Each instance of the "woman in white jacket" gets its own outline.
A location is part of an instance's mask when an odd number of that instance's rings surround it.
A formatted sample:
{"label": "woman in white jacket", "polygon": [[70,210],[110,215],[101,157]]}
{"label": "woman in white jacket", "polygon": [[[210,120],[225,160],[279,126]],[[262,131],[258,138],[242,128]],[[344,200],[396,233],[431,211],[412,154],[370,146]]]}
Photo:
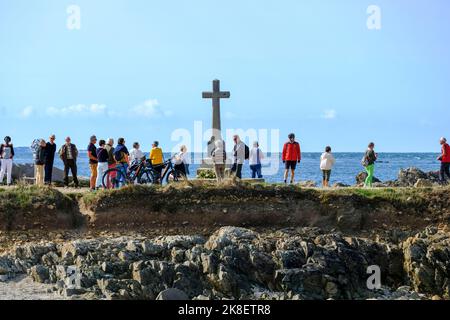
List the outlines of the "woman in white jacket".
{"label": "woman in white jacket", "polygon": [[329,187],[329,182],[331,174],[331,170],[335,163],[336,162],[334,157],[331,152],[331,148],[332,147],[328,146],[325,148],[325,152],[321,155],[320,169],[322,170],[323,176],[323,187]]}

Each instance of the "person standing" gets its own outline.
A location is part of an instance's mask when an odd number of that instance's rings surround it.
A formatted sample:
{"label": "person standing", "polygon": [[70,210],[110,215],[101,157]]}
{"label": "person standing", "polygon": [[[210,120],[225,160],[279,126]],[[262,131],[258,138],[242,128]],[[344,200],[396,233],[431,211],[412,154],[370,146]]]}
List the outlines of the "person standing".
{"label": "person standing", "polygon": [[98,173],[98,164],[97,153],[97,149],[95,145],[97,143],[97,139],[95,135],[90,136],[90,142],[87,148],[87,153],[89,161],[90,173],[90,190],[93,191],[95,190]]}
{"label": "person standing", "polygon": [[157,177],[158,181],[160,179],[163,168],[164,159],[162,150],[159,146],[159,142],[158,141],[154,141],[152,145],[152,148],[149,155],[149,158],[153,167],[154,167],[154,170],[158,173],[159,177]]}
{"label": "person standing", "polygon": [[13,145],[11,142],[11,137],[7,136],[3,139],[5,143],[0,146],[0,157],[1,161],[0,180],[0,184],[3,184],[3,182],[5,174],[7,175],[7,186],[11,185],[12,181],[12,170],[14,154],[14,150]]}
{"label": "person standing", "polygon": [[102,183],[104,174],[105,174],[108,169],[108,152],[106,148],[105,147],[106,143],[105,140],[100,140],[99,143],[99,148],[97,149],[98,169],[98,173],[96,181],[96,187],[97,189],[102,187],[103,185]]}
{"label": "person standing", "polygon": [[261,160],[265,157],[259,147],[259,143],[256,141],[253,143],[253,147],[250,151],[250,155],[249,160],[250,168],[252,172],[252,179],[255,179],[257,176],[259,180],[263,178],[262,173],[262,167]]}
{"label": "person standing", "polygon": [[364,187],[372,187],[372,184],[374,175],[375,163],[377,159],[378,155],[376,154],[374,150],[375,145],[373,142],[369,143],[368,148],[365,153],[363,160],[363,166],[364,166],[367,173],[367,176],[364,183]]}
{"label": "person standing", "polygon": [[35,161],[35,185],[40,186],[44,185],[44,167],[46,163],[46,157],[47,153],[46,148],[46,143],[44,139],[41,139],[40,142],[39,148],[37,149]]}
{"label": "person standing", "polygon": [[115,166],[118,167],[122,174],[122,177],[119,177],[119,183],[123,185],[125,182],[125,178],[127,174],[127,171],[129,163],[129,152],[126,146],[125,145],[125,140],[124,138],[120,138],[118,139],[118,143],[114,151],[114,158],[118,165],[119,166]]}
{"label": "person standing", "polygon": [[[105,148],[108,154],[108,169],[110,169],[115,168],[117,164],[114,157],[114,140],[113,138],[109,138],[106,145],[105,144]],[[112,187],[110,179],[113,178],[115,178],[115,174],[116,173],[112,172],[108,175],[107,187],[108,189]]]}
{"label": "person standing", "polygon": [[291,182],[291,185],[294,181],[296,166],[298,164],[300,164],[301,158],[301,150],[300,145],[295,139],[295,134],[291,132],[288,136],[288,141],[284,144],[283,149],[282,156],[282,160],[285,165],[284,179],[284,183],[287,183],[288,176],[290,170],[291,174],[290,184]]}
{"label": "person standing", "polygon": [[216,177],[218,183],[222,182],[224,178],[225,169],[226,157],[226,152],[224,148],[224,144],[222,140],[217,140],[213,143],[215,144],[215,148],[213,150],[211,154],[212,160],[214,164],[214,168]]}
{"label": "person standing", "polygon": [[189,155],[187,151],[187,147],[183,144],[180,148],[180,152],[174,156],[174,169],[183,174],[186,179],[189,174],[189,161],[190,163]]}
{"label": "person standing", "polygon": [[242,167],[245,161],[246,157],[246,149],[247,147],[244,142],[243,143],[238,135],[234,135],[233,140],[235,144],[233,148],[233,164],[231,170],[231,171],[237,178],[242,179]]}
{"label": "person standing", "polygon": [[332,153],[331,152],[331,148],[332,147],[328,146],[325,148],[325,152],[321,155],[320,169],[322,170],[323,175],[322,186],[325,187],[329,187],[329,183],[331,174],[331,170],[335,163],[335,159]]}
{"label": "person standing", "polygon": [[74,183],[76,188],[80,187],[79,186],[79,182],[77,176],[77,165],[76,163],[78,155],[78,151],[76,145],[71,143],[71,138],[67,137],[65,140],[65,144],[61,147],[59,151],[59,155],[64,165],[64,184],[67,188],[69,184],[69,170],[71,171],[73,178]]}
{"label": "person standing", "polygon": [[145,157],[144,153],[140,150],[140,145],[138,142],[134,142],[136,143],[133,143],[133,148],[131,152],[130,153],[130,163],[132,163],[136,160],[140,161],[141,160]]}
{"label": "person standing", "polygon": [[45,172],[44,184],[51,185],[52,181],[52,175],[54,163],[54,159],[57,147],[55,141],[56,138],[54,134],[49,137],[49,142],[47,142],[45,150],[46,150]]}
{"label": "person standing", "polygon": [[448,143],[446,138],[442,137],[440,140],[441,148],[441,154],[438,158],[439,161],[441,161],[440,173],[439,176],[440,182],[441,184],[445,184],[447,182],[445,177],[450,178],[450,147]]}

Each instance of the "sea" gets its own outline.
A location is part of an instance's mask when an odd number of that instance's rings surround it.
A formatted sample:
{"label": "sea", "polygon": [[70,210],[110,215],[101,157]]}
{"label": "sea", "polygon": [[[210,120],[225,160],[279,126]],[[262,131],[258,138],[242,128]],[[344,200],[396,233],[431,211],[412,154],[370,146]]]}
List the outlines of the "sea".
{"label": "sea", "polygon": [[[382,181],[394,180],[397,178],[399,170],[411,167],[416,167],[424,171],[435,171],[439,170],[439,163],[436,159],[439,154],[433,153],[379,153],[375,171],[375,176]],[[350,185],[356,184],[355,178],[358,173],[364,170],[361,164],[363,153],[349,153],[342,152],[338,153],[333,153],[336,159],[336,164],[332,170],[331,179],[331,184],[338,182]],[[315,152],[303,152],[301,164],[297,167],[296,176],[296,181],[314,181],[319,184],[322,179],[322,174],[319,167],[321,153]],[[267,183],[278,183],[283,182],[284,165],[281,160],[281,156],[278,152],[273,154],[268,154],[263,164],[263,177]],[[29,147],[19,147],[15,149],[15,155],[14,162],[20,164],[33,163],[33,155]],[[77,162],[78,166],[78,175],[88,177],[89,175],[89,168],[87,155],[87,151],[81,151]],[[189,167],[189,178],[195,178],[197,168],[201,167],[202,159],[202,153],[191,154],[191,163]],[[251,171],[247,162],[243,165],[243,178],[251,178]],[[57,157],[55,157],[55,166],[59,168],[63,169],[63,162]],[[164,155],[166,159],[170,158],[172,154],[166,153]]]}

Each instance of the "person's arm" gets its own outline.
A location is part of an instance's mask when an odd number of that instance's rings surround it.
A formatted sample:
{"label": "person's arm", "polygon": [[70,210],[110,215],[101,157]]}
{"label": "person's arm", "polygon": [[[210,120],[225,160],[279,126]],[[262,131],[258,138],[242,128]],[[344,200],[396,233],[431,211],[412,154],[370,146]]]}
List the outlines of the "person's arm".
{"label": "person's arm", "polygon": [[284,144],[282,154],[282,161],[285,162],[287,149],[287,144]]}
{"label": "person's arm", "polygon": [[75,144],[74,146],[74,152],[75,150],[74,154],[75,153],[74,157],[77,158],[78,158],[78,155],[79,153],[77,148]]}
{"label": "person's arm", "polygon": [[96,155],[93,154],[91,150],[88,150],[88,158],[93,161],[97,161],[97,159],[98,159]]}
{"label": "person's arm", "polygon": [[300,145],[301,144],[297,143],[297,152],[298,154],[297,155],[298,159],[297,160],[299,164],[301,160],[301,150]]}
{"label": "person's arm", "polygon": [[15,154],[14,151],[13,145],[11,143],[11,159],[13,159]]}
{"label": "person's arm", "polygon": [[3,158],[2,153],[3,155],[3,145],[4,144],[0,145],[0,159],[2,159]]}

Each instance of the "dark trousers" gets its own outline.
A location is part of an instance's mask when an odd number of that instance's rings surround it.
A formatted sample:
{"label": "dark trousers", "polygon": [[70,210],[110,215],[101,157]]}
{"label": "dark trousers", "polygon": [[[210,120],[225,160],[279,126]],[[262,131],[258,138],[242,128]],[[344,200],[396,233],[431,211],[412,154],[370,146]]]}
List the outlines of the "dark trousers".
{"label": "dark trousers", "polygon": [[77,188],[79,184],[77,177],[77,167],[76,162],[72,159],[67,159],[65,163],[64,164],[64,183],[67,187],[69,183],[69,176],[68,178],[69,173],[69,169],[71,171],[74,183]]}
{"label": "dark trousers", "polygon": [[231,172],[235,174],[235,176],[239,178],[240,179],[242,179],[242,166],[244,165],[240,164],[234,163],[231,169]]}
{"label": "dark trousers", "polygon": [[250,165],[250,168],[252,172],[252,179],[256,178],[257,176],[260,180],[262,177],[262,165],[260,164],[256,164],[254,165]]}
{"label": "dark trousers", "polygon": [[52,175],[54,163],[54,161],[47,161],[45,164],[45,177],[44,182],[50,184],[52,181]]}
{"label": "dark trousers", "polygon": [[446,163],[442,162],[441,164],[440,173],[439,177],[441,182],[446,182],[446,175],[449,179],[450,177],[450,163]]}

